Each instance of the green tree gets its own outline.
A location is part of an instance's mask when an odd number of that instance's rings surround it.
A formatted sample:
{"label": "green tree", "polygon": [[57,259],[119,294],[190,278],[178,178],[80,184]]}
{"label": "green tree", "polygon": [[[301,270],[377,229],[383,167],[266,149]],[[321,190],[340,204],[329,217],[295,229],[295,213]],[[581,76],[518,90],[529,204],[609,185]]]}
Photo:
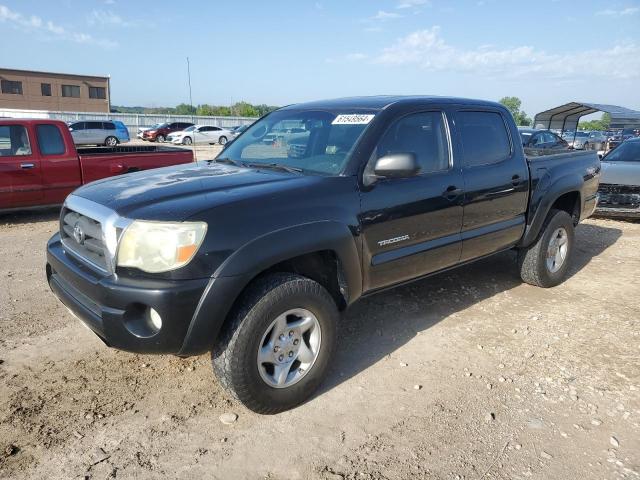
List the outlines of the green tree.
{"label": "green tree", "polygon": [[521,106],[521,101],[518,97],[513,96],[509,97],[503,97],[499,102],[507,108],[511,113],[515,121],[518,126],[530,126],[532,122],[531,118],[527,116],[525,112],[520,110]]}
{"label": "green tree", "polygon": [[601,120],[580,121],[578,128],[584,130],[608,130],[611,122],[611,118],[610,114],[605,112],[601,117]]}
{"label": "green tree", "polygon": [[195,115],[196,111],[196,108],[191,106],[191,105],[186,104],[182,103],[175,107],[175,114],[180,115]]}

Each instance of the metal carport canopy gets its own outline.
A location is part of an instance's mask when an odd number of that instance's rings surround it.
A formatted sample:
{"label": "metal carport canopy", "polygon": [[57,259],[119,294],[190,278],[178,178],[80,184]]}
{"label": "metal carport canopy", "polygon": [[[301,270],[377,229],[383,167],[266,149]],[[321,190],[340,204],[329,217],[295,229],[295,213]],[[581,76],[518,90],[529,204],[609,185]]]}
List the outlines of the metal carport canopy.
{"label": "metal carport canopy", "polygon": [[572,102],[538,113],[534,119],[534,124],[535,128],[567,130],[576,130],[579,120],[583,116],[588,115],[600,111],[609,113],[611,117],[611,128],[627,128],[640,126],[640,112],[623,107],[612,105]]}

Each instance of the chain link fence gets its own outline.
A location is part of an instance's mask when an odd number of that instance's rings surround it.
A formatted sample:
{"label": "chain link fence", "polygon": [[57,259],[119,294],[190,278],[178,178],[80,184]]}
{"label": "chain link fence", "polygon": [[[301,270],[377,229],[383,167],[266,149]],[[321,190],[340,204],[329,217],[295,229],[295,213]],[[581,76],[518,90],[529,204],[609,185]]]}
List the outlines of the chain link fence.
{"label": "chain link fence", "polygon": [[61,120],[67,122],[72,122],[84,120],[117,120],[123,122],[127,127],[132,138],[136,136],[139,127],[148,127],[158,123],[181,121],[186,122],[191,122],[197,125],[205,125],[223,127],[228,128],[252,123],[257,119],[252,117],[224,116],[171,115],[167,114],[144,114],[122,113],[96,113],[79,112],[34,110],[0,109],[0,117],[23,118],[44,118]]}

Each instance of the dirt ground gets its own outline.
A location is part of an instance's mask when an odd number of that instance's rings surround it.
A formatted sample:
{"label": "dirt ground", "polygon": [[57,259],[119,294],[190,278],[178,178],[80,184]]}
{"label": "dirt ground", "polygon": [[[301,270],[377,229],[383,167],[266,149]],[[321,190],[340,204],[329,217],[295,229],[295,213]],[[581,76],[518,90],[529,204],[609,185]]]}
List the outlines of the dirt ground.
{"label": "dirt ground", "polygon": [[[224,392],[213,377],[208,356],[185,359],[163,356],[142,356],[108,349],[49,293],[44,272],[46,239],[56,230],[57,211],[0,215],[0,479],[116,478],[303,479],[600,479],[640,479],[640,224],[591,219],[577,229],[577,247],[570,278],[561,286],[546,290],[523,284],[518,278],[511,252],[363,300],[346,313],[342,322],[339,347],[330,376],[316,396],[297,409],[274,416],[260,416],[247,411]],[[227,426],[218,419],[224,413],[237,413],[237,421]]]}

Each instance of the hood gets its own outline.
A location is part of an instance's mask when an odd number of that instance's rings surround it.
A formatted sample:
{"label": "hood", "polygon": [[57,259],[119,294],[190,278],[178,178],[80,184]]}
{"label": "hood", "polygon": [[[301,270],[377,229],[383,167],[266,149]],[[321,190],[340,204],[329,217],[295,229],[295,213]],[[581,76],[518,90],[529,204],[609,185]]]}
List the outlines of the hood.
{"label": "hood", "polygon": [[293,173],[245,168],[205,161],[133,173],[105,179],[90,183],[76,190],[73,194],[106,206],[127,218],[137,219],[182,221],[197,213],[220,205],[263,195],[272,195],[281,191],[285,188],[306,188],[312,183],[320,181],[323,177],[298,175]]}
{"label": "hood", "polygon": [[602,170],[601,168],[600,184],[626,185],[631,186],[640,186],[640,162],[624,162],[620,161],[612,162],[607,162],[606,159],[601,162]]}

